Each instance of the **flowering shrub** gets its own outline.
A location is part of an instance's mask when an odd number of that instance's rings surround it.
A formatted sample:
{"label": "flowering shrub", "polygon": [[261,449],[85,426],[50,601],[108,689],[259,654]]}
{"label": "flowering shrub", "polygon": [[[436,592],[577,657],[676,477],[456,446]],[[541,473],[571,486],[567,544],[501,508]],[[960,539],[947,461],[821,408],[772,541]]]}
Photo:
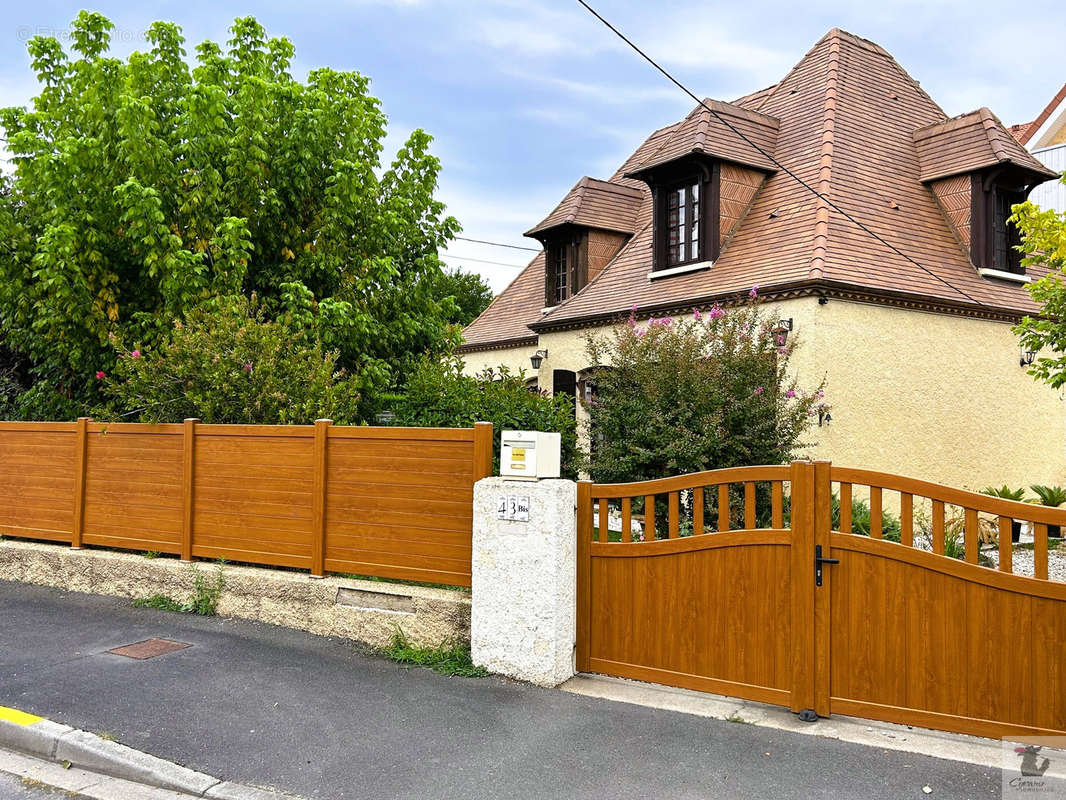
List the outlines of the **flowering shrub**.
{"label": "flowering shrub", "polygon": [[717,305],[706,311],[694,310],[690,318],[677,321],[665,317],[638,324],[635,316],[606,336],[589,335],[585,345],[592,364],[607,366],[597,378],[595,398],[588,403],[590,434],[589,470],[594,480],[604,482],[638,481],[723,467],[788,463],[803,446],[802,439],[817,412],[827,410],[822,384],[804,390],[790,373],[789,363],[798,341],[794,334],[785,339],[773,332],[777,317],[764,311],[753,288],[749,304],[727,309]]}
{"label": "flowering shrub", "polygon": [[331,418],[340,424],[355,422],[359,401],[359,378],[337,369],[337,353],[325,350],[321,342],[285,317],[267,321],[255,301],[238,296],[212,302],[188,314],[185,322],[177,322],[156,348],[128,350],[114,341],[118,356],[114,374],[97,373],[118,412],[96,414],[103,417],[119,415],[145,422],[176,422],[193,416],[207,423],[308,424],[319,418]]}

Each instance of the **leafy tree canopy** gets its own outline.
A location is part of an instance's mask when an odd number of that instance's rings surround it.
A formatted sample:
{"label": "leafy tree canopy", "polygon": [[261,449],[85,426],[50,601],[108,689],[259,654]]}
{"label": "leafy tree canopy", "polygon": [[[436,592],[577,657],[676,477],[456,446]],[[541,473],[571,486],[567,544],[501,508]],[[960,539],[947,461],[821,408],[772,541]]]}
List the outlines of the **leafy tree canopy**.
{"label": "leafy tree canopy", "polygon": [[461,326],[466,326],[482,313],[492,301],[494,294],[491,288],[481,276],[476,273],[466,272],[459,268],[445,270],[439,284],[438,295],[451,299],[454,304],[454,310],[449,318],[451,322]]}
{"label": "leafy tree canopy", "polygon": [[236,19],[226,49],[208,40],[197,46],[194,66],[186,62],[185,42],[177,25],[158,21],[147,30],[148,49],[123,60],[108,56],[110,23],[103,15],[82,11],[73,24],[70,54],[53,37],[33,37],[27,48],[42,89],[30,107],[0,110],[0,120],[15,168],[0,187],[0,332],[3,345],[26,363],[34,385],[18,402],[22,416],[71,416],[102,400],[97,371],[109,372],[121,354],[110,345],[112,336],[147,353],[193,309],[213,298],[257,295],[265,320],[285,312],[297,325],[313,326],[323,345],[358,385],[363,420],[372,413],[377,393],[399,382],[406,367],[422,352],[442,349],[457,333],[448,325],[458,312],[455,301],[439,293],[442,271],[437,252],[459,229],[435,197],[440,163],[428,151],[430,136],[416,129],[387,168],[380,163],[387,122],[363,75],[320,67],[301,82],[289,73],[294,46],[285,38],[268,38],[254,18]]}
{"label": "leafy tree canopy", "polygon": [[1023,240],[1023,251],[1029,254],[1022,263],[1049,268],[1048,275],[1027,285],[1031,296],[1041,307],[1040,316],[1026,316],[1014,330],[1020,337],[1022,349],[1036,353],[1044,351],[1033,363],[1029,374],[1057,388],[1066,385],[1066,213],[1059,213],[1053,210],[1043,210],[1029,202],[1016,206],[1011,220],[1020,228]]}

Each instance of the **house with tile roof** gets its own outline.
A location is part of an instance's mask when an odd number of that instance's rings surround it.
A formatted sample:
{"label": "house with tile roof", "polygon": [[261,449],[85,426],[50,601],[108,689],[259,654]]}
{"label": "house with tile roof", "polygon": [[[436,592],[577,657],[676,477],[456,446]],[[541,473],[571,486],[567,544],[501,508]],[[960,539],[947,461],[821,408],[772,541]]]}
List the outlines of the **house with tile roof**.
{"label": "house with tile roof", "polygon": [[1025,285],[1047,271],[1021,265],[1017,233],[1007,221],[1010,207],[1056,174],[1027,151],[990,110],[983,108],[951,119],[886,50],[838,28],[826,34],[778,84],[730,102],[706,100],[680,121],[652,133],[607,181],[583,177],[545,219],[527,231],[544,249],[465,331],[464,366],[471,373],[501,364],[527,372],[545,391],[583,393],[599,365],[588,363],[584,338],[628,318],[690,314],[693,308],[742,302],[754,285],[802,341],[793,363],[802,380],[815,384],[825,375],[833,420],[813,431],[811,456],[963,486],[1066,482],[1066,409],[1061,394],[1027,376],[1011,325],[1036,310]]}
{"label": "house with tile roof", "polygon": [[[1038,160],[1060,175],[1066,172],[1066,83],[1032,122],[1012,126],[1010,131]],[[1045,209],[1053,209],[1059,212],[1066,212],[1066,182],[1047,182],[1033,190],[1029,200]]]}

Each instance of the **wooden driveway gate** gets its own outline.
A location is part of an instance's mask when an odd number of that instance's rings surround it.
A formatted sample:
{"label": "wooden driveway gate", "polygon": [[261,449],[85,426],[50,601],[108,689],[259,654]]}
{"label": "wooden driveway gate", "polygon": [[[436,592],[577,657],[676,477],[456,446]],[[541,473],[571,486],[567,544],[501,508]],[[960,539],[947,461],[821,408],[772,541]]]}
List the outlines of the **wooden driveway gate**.
{"label": "wooden driveway gate", "polygon": [[[808,718],[838,713],[993,737],[1023,734],[1066,735],[1066,584],[1048,580],[1048,527],[1066,525],[1066,510],[1035,506],[872,471],[834,467],[828,462],[795,462],[790,465],[734,468],[631,484],[578,483],[578,669],[679,686],[781,705]],[[1034,533],[1032,577],[1012,574],[1011,521],[1027,521]],[[854,485],[870,503],[868,536],[853,532],[852,498]],[[883,530],[884,491],[898,493],[899,524]],[[998,569],[979,565],[979,540],[998,540]]]}

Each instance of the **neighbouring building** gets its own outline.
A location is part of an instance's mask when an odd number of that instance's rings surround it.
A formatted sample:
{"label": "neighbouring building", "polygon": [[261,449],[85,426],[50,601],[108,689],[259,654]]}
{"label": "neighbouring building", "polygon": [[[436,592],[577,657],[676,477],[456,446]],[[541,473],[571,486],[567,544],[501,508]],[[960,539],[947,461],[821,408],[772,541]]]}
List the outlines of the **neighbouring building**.
{"label": "neighbouring building", "polygon": [[[1066,83],[1034,121],[1012,126],[1010,130],[1022,145],[1026,146],[1034,156],[1046,166],[1061,175],[1066,169]],[[1034,204],[1066,213],[1066,184],[1060,181],[1042,184],[1033,190],[1029,198]]]}
{"label": "neighbouring building", "polygon": [[[654,132],[607,181],[583,177],[544,220],[528,230],[544,249],[465,332],[464,367],[470,373],[501,364],[526,371],[543,390],[582,394],[596,364],[589,364],[582,341],[587,333],[621,322],[635,306],[639,317],[690,314],[693,308],[741,301],[754,285],[803,340],[793,364],[808,385],[826,376],[832,421],[814,429],[812,456],[972,488],[992,484],[1066,483],[1066,410],[1061,394],[1027,375],[1012,324],[1035,309],[1025,285],[1047,271],[1020,265],[1017,233],[1007,220],[1011,206],[1057,175],[1027,151],[985,107],[951,119],[882,47],[836,28],[825,35],[778,84],[730,102],[707,100],[679,122]],[[539,370],[530,368],[540,350]]]}

